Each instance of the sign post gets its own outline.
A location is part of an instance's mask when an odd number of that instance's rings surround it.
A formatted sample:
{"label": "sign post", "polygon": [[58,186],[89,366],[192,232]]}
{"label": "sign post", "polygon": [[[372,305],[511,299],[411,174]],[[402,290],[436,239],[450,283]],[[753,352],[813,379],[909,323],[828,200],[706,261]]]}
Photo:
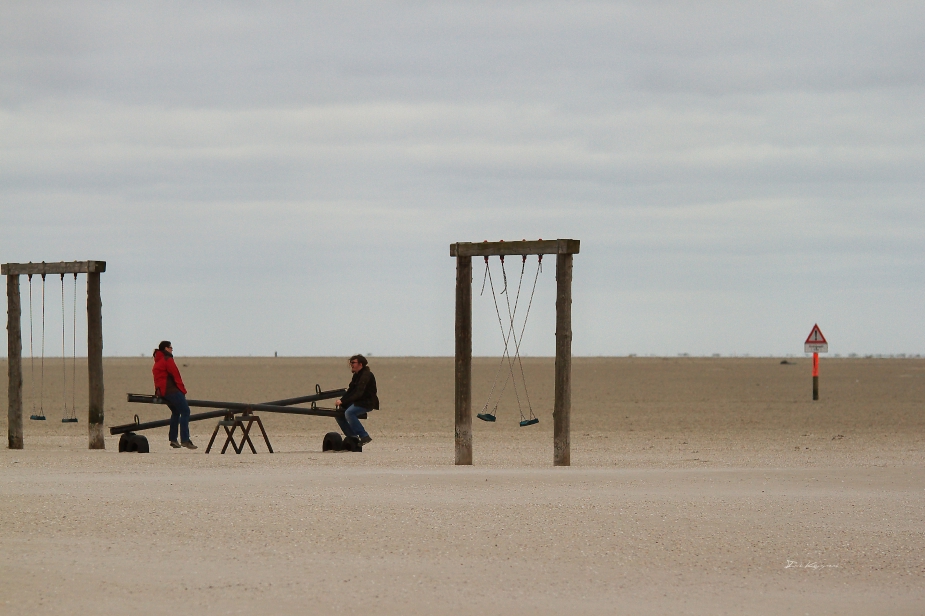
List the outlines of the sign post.
{"label": "sign post", "polygon": [[815,324],[804,344],[804,352],[813,354],[812,374],[813,382],[813,400],[819,400],[819,353],[828,353],[828,347],[827,342],[820,329],[817,323]]}

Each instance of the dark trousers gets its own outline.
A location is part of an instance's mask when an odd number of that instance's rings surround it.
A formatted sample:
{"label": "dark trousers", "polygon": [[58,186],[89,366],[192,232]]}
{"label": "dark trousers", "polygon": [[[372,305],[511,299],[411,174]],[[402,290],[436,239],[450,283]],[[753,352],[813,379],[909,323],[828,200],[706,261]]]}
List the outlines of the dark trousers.
{"label": "dark trousers", "polygon": [[176,442],[179,430],[182,442],[190,441],[189,423],[190,408],[183,393],[178,391],[163,396],[167,404],[171,411],[171,415],[169,431],[169,440]]}

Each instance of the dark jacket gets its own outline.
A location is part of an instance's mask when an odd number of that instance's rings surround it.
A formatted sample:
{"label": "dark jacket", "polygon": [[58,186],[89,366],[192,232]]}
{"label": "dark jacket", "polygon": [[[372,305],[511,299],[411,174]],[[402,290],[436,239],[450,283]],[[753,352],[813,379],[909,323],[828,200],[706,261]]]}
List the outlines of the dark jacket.
{"label": "dark jacket", "polygon": [[152,369],[155,387],[155,395],[162,396],[178,391],[186,395],[187,391],[184,385],[179,371],[171,354],[165,351],[157,350],[154,353],[154,365]]}
{"label": "dark jacket", "polygon": [[379,409],[379,400],[377,396],[377,389],[375,377],[367,365],[362,368],[362,369],[354,373],[346,394],[341,399],[344,410],[353,404],[368,410]]}

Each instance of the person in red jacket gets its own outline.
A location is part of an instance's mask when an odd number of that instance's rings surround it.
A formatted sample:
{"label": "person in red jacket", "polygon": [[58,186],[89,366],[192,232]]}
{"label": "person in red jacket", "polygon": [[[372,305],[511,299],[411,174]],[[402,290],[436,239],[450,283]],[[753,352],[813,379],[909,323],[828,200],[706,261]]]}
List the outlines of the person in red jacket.
{"label": "person in red jacket", "polygon": [[[155,395],[165,399],[171,411],[169,434],[170,445],[174,448],[185,447],[191,449],[197,449],[190,439],[189,424],[190,408],[186,400],[186,389],[173,357],[171,341],[162,341],[154,352],[154,365],[152,369],[155,387]],[[177,440],[179,430],[182,441],[182,445]]]}

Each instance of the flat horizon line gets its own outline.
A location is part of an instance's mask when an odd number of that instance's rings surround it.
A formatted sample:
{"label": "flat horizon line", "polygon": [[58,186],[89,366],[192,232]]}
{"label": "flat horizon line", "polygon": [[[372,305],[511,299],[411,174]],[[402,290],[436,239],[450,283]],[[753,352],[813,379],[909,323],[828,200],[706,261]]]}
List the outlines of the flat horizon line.
{"label": "flat horizon line", "polygon": [[[572,355],[573,359],[720,359],[810,359],[813,354],[789,354],[785,355],[763,354],[737,354],[725,355],[719,354],[701,355],[684,353],[671,355],[649,354],[581,355]],[[345,359],[349,355],[180,355],[179,359]],[[925,354],[894,353],[890,354],[880,353],[870,354],[849,353],[851,354],[821,354],[820,359],[924,359]],[[454,359],[454,355],[384,355],[364,354],[369,359]],[[134,359],[151,358],[146,353],[137,355],[104,355],[102,359]],[[555,355],[521,355],[521,359],[555,359]],[[499,359],[499,355],[473,355],[472,359]],[[61,360],[62,356],[45,355],[45,359]],[[78,355],[75,359],[86,360],[87,356]],[[8,361],[8,356],[2,355],[0,361]],[[23,361],[31,360],[30,356],[22,356]],[[68,361],[74,356],[65,356]]]}

